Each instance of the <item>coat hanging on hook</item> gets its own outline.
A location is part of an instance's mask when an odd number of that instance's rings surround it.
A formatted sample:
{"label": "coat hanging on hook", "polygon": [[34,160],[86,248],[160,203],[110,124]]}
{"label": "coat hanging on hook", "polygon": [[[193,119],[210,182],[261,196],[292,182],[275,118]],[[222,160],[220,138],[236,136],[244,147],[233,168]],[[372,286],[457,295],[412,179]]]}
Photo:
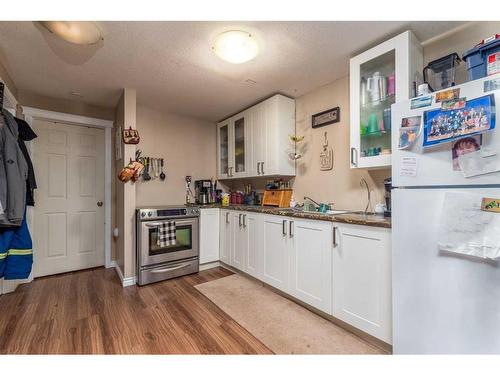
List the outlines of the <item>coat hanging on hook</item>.
{"label": "coat hanging on hook", "polygon": [[4,92],[5,86],[3,82],[0,82],[0,110],[4,109],[3,108],[4,98]]}

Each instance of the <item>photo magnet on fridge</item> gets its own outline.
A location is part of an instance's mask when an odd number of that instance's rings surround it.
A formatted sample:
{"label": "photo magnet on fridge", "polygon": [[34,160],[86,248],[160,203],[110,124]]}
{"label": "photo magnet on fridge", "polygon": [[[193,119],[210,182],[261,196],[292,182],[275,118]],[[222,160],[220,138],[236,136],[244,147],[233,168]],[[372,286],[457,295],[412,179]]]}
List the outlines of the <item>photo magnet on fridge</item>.
{"label": "photo magnet on fridge", "polygon": [[465,97],[463,98],[455,99],[447,101],[443,101],[441,104],[441,109],[443,110],[447,110],[460,109],[466,106],[466,99]]}
{"label": "photo magnet on fridge", "polygon": [[436,93],[436,97],[435,101],[436,103],[444,101],[448,101],[456,99],[459,99],[460,95],[460,89],[458,88],[453,88],[455,89],[450,89],[445,91],[439,92]]}
{"label": "photo magnet on fridge", "polygon": [[422,120],[421,116],[413,116],[411,117],[403,118],[402,121],[401,126],[399,130],[399,143],[398,145],[399,149],[403,149],[408,148],[414,145],[421,132],[421,124]]}
{"label": "photo magnet on fridge", "polygon": [[453,142],[452,144],[452,148],[451,152],[452,156],[452,165],[454,171],[461,171],[458,158],[462,155],[473,152],[481,150],[482,138],[482,134],[478,135],[462,138]]}
{"label": "photo magnet on fridge", "polygon": [[416,109],[428,106],[430,106],[432,102],[432,96],[427,96],[425,97],[419,97],[411,100],[411,109]]}
{"label": "photo magnet on fridge", "polygon": [[500,78],[495,78],[497,79],[494,79],[486,81],[483,82],[484,88],[484,92],[494,91],[495,90],[499,90],[500,88]]}
{"label": "photo magnet on fridge", "polygon": [[423,146],[426,147],[435,145],[478,134],[495,128],[496,115],[494,94],[485,96],[466,101],[465,107],[459,109],[447,110],[437,109],[424,112],[424,135]]}

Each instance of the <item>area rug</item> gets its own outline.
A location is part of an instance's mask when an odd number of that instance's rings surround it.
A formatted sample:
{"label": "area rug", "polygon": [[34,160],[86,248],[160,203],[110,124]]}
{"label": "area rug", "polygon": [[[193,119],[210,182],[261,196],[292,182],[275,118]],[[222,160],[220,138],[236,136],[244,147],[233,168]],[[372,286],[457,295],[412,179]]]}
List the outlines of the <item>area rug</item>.
{"label": "area rug", "polygon": [[297,304],[275,293],[257,282],[237,274],[236,274],[194,286],[239,324],[262,342],[276,354],[384,354],[384,352],[340,327]]}

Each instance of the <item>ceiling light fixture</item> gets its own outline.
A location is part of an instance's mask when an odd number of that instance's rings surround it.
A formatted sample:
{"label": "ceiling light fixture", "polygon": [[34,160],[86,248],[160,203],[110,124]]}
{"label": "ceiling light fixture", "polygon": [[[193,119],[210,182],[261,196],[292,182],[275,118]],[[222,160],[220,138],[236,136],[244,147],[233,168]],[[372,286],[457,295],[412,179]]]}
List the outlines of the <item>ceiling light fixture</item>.
{"label": "ceiling light fixture", "polygon": [[232,30],[220,34],[216,39],[213,48],[213,50],[217,56],[224,60],[234,64],[240,64],[252,60],[258,54],[259,50],[257,42],[251,34],[240,30]]}
{"label": "ceiling light fixture", "polygon": [[91,21],[41,21],[40,24],[52,33],[66,41],[74,44],[87,45],[95,44],[104,39],[100,30],[96,23]]}

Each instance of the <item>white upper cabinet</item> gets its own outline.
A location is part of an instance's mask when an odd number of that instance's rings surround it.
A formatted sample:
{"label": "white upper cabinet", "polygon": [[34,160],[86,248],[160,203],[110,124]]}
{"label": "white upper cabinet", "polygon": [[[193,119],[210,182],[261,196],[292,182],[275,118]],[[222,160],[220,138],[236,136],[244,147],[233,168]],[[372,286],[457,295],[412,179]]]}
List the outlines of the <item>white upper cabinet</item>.
{"label": "white upper cabinet", "polygon": [[282,95],[276,95],[218,124],[217,143],[217,167],[219,179],[278,175],[291,176],[295,175],[295,161],[289,159],[287,151],[293,150],[294,145],[290,143],[289,135],[295,135],[295,101]]}
{"label": "white upper cabinet", "polygon": [[232,153],[229,140],[232,132],[230,130],[230,118],[218,124],[217,129],[217,175],[219,179],[227,178],[230,177],[230,168],[233,167],[231,159],[230,161],[230,156]]}
{"label": "white upper cabinet", "polygon": [[407,31],[355,57],[350,60],[350,154],[351,168],[385,168],[391,166],[391,104],[412,98],[413,82],[422,82],[423,59],[422,48],[419,42],[411,31]]}
{"label": "white upper cabinet", "polygon": [[239,177],[246,177],[250,175],[249,169],[250,167],[250,154],[251,150],[250,143],[250,128],[252,121],[252,111],[248,110],[233,117],[231,123],[231,127],[233,132],[230,141],[232,145],[231,162],[230,177],[238,178]]}

